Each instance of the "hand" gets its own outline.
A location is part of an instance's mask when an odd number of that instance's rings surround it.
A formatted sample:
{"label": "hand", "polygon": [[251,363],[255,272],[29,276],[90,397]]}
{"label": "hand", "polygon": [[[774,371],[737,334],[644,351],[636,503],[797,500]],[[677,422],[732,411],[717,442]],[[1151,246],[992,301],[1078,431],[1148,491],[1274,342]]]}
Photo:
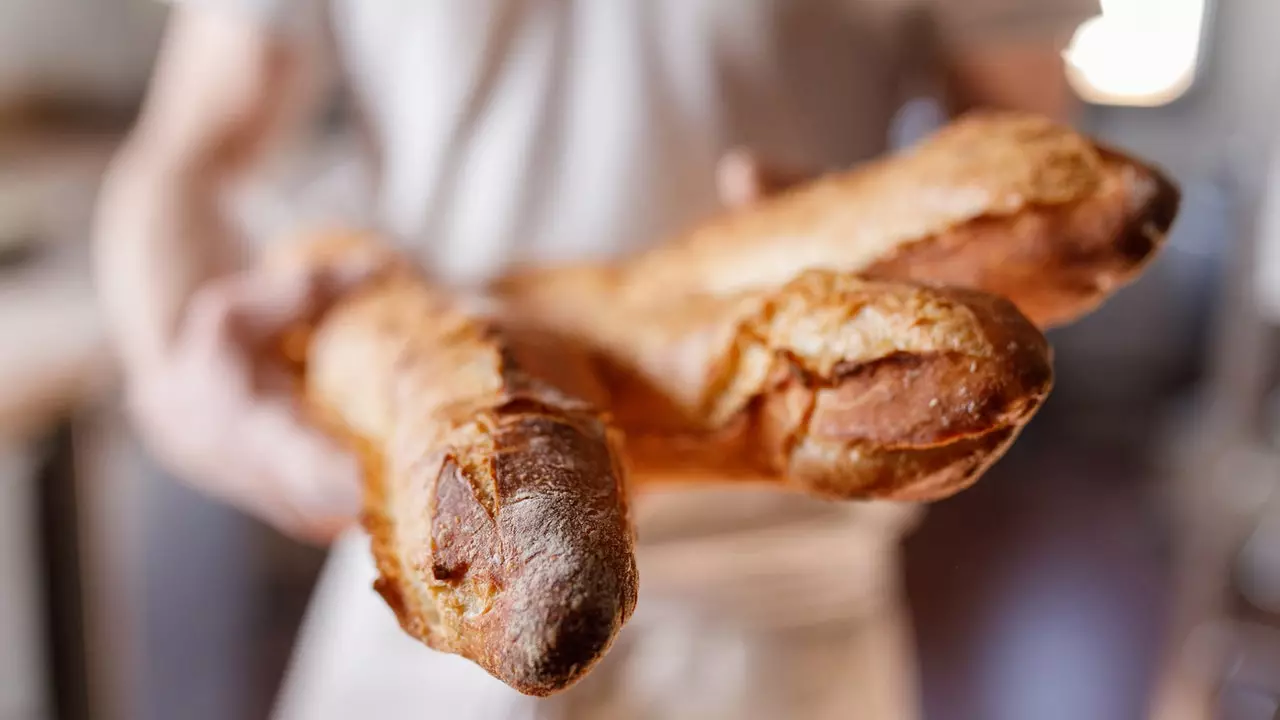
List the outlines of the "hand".
{"label": "hand", "polygon": [[207,283],[191,300],[183,325],[165,356],[141,368],[131,368],[129,407],[146,441],[161,461],[200,490],[229,502],[300,539],[326,543],[353,521],[360,509],[360,479],[357,458],[306,421],[293,379],[284,367],[278,348],[280,334],[299,323],[318,316],[342,291],[369,277],[373,268],[345,268],[340,271],[250,272]]}
{"label": "hand", "polygon": [[727,207],[736,208],[746,207],[765,198],[781,193],[812,178],[812,174],[765,163],[756,155],[744,149],[737,149],[725,154],[718,163],[716,182],[720,199]]}

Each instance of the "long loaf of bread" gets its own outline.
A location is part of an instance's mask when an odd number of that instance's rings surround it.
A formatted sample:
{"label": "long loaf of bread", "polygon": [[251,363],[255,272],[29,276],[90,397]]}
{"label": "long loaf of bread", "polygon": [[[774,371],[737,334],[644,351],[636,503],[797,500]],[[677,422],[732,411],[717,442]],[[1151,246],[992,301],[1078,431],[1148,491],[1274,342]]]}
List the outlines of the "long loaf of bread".
{"label": "long loaf of bread", "polygon": [[[380,576],[376,586],[408,633],[439,650],[461,654],[522,693],[545,696],[571,685],[602,656],[635,606],[638,584],[619,439],[602,413],[604,397],[584,356],[534,333],[503,327],[496,320],[462,309],[455,299],[434,291],[410,269],[400,265],[367,287],[341,300],[306,334],[304,395],[322,424],[359,451],[365,475],[365,523]],[[331,262],[357,254],[390,252],[371,239],[337,236],[287,249],[272,262]]]}
{"label": "long loaf of bread", "polygon": [[[543,696],[569,686],[599,660],[635,605],[637,582],[623,475],[623,449],[606,409],[634,422],[624,461],[646,478],[767,481],[828,497],[935,497],[969,483],[1006,448],[1049,391],[1049,351],[1040,333],[1006,301],[979,293],[859,280],[846,274],[809,272],[777,291],[708,299],[674,324],[653,324],[653,315],[574,314],[617,325],[610,335],[598,326],[589,346],[575,335],[586,326],[513,307],[488,315],[467,312],[455,298],[435,291],[409,268],[391,263],[395,270],[342,300],[298,338],[305,393],[321,424],[358,450],[365,470],[365,516],[379,573],[377,587],[408,632],[434,648],[464,655],[521,692]],[[390,251],[369,238],[335,237],[295,247],[288,262],[320,263]],[[620,355],[635,350],[635,363],[609,363],[600,340]],[[671,355],[668,338],[685,344]],[[627,332],[629,319],[645,321]]]}
{"label": "long loaf of bread", "polygon": [[781,483],[814,495],[838,498],[930,499],[948,495],[970,484],[1003,453],[1048,394],[1052,378],[1050,350],[1041,332],[1007,300],[980,292],[865,280],[846,273],[811,269],[777,290],[748,291],[721,297],[705,295],[641,307],[602,303],[573,307],[539,305],[534,297],[518,306],[528,323],[547,326],[598,352],[602,376],[610,390],[614,419],[624,430],[633,483],[644,485],[673,482],[746,481]]}
{"label": "long loaf of bread", "polygon": [[[1038,329],[1072,321],[1136,275],[1159,246],[1177,211],[1178,192],[1159,172],[1040,119],[986,114],[961,121],[912,152],[857,171],[820,180],[710,223],[624,263],[536,271],[507,279],[496,288],[497,315],[472,314],[403,268],[343,300],[303,337],[305,394],[326,424],[361,451],[366,469],[366,524],[373,537],[381,591],[408,632],[441,650],[463,654],[523,693],[547,694],[571,685],[603,654],[636,602],[636,574],[622,467],[634,483],[737,480],[775,483],[824,497],[934,499],[969,485],[1003,452],[1045,399],[1052,380],[1050,349]],[[309,250],[302,262],[326,262],[327,253],[385,252],[376,242],[345,243]]]}
{"label": "long loaf of bread", "polygon": [[[1042,339],[1009,308],[974,292],[944,291],[933,301],[946,322],[922,323],[910,312],[895,313],[865,299],[879,286],[847,277],[969,288],[1009,298],[1033,323],[1045,328],[1075,320],[1137,275],[1159,248],[1178,210],[1179,192],[1162,173],[1039,117],[1005,113],[973,115],[949,126],[913,150],[857,170],[822,178],[698,226],[690,232],[620,263],[537,270],[503,279],[496,290],[534,322],[549,325],[596,349],[607,372],[615,417],[626,434],[636,482],[723,477],[779,478],[823,494],[924,499],[944,496],[972,482],[1008,445],[1049,389],[1048,351]],[[924,306],[930,291],[898,288]],[[870,347],[874,334],[907,344]]]}
{"label": "long loaf of bread", "polygon": [[514,295],[540,294],[548,301],[578,306],[585,302],[644,304],[682,294],[728,294],[746,289],[778,287],[808,268],[837,269],[879,279],[908,280],[977,289],[1006,297],[1043,329],[1067,323],[1089,311],[1138,273],[1158,249],[1177,213],[1180,192],[1161,172],[1038,116],[986,112],[965,117],[910,150],[859,169],[822,178],[702,224],[686,234],[614,266],[554,268],[508,279],[503,288]]}

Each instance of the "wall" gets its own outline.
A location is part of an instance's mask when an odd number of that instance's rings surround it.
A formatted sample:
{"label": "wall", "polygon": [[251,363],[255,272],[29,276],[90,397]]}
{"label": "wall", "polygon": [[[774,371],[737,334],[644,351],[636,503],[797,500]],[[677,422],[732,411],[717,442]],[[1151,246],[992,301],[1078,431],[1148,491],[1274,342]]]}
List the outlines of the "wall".
{"label": "wall", "polygon": [[23,102],[33,96],[47,96],[119,106],[135,102],[142,92],[159,39],[166,8],[160,0],[0,0],[0,107]]}

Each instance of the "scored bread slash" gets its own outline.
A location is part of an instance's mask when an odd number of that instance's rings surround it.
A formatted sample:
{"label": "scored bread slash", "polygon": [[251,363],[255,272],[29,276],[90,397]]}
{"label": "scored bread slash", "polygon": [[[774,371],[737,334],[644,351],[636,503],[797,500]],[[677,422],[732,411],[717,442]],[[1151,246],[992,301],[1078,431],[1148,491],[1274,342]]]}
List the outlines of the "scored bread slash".
{"label": "scored bread slash", "polygon": [[[407,632],[436,649],[463,655],[521,693],[546,696],[574,684],[602,657],[635,607],[638,584],[619,437],[603,413],[604,398],[591,369],[567,347],[462,309],[451,297],[435,292],[409,266],[392,262],[392,268],[341,300],[305,331],[304,396],[322,424],[358,451],[365,475],[365,517],[379,574],[376,586]],[[276,263],[342,262],[344,255],[377,252],[376,240],[353,235],[332,237],[285,249]]]}

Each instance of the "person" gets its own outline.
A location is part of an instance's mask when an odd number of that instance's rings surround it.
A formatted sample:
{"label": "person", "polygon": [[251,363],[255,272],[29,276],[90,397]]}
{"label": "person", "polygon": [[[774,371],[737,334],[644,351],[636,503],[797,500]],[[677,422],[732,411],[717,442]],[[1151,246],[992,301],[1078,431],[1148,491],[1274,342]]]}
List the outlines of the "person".
{"label": "person", "polygon": [[601,666],[571,690],[547,700],[524,699],[460,658],[432,652],[406,637],[370,588],[373,573],[364,539],[351,525],[360,498],[356,463],[297,413],[297,400],[261,351],[263,341],[363,275],[364,267],[325,277],[279,277],[248,268],[256,238],[243,238],[226,194],[315,117],[323,68],[334,69],[364,141],[369,201],[363,220],[412,251],[441,283],[476,285],[514,265],[613,257],[665,237],[726,205],[748,203],[798,176],[770,168],[824,169],[848,166],[883,153],[895,114],[912,95],[942,94],[948,76],[921,19],[954,17],[957,6],[893,1],[558,0],[178,0],[144,112],[103,185],[96,244],[99,285],[124,367],[131,412],[154,454],[186,481],[302,539],[336,543],[318,588],[276,713],[280,718],[419,717],[657,718],[910,717],[916,714],[909,641],[896,588],[896,546],[913,513],[899,507],[825,503],[759,490],[707,488],[644,495],[636,503],[642,595],[637,613]]}

